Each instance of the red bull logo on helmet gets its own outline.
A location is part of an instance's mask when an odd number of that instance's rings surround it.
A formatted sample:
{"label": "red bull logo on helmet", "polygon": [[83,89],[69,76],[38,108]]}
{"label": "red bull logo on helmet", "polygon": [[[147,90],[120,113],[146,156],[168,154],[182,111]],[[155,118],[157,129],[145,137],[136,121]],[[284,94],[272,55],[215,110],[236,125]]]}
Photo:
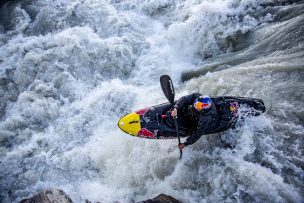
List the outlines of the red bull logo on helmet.
{"label": "red bull logo on helmet", "polygon": [[195,108],[199,111],[205,110],[210,108],[211,106],[212,101],[210,97],[208,96],[202,96],[198,98],[194,101],[194,104],[193,104]]}

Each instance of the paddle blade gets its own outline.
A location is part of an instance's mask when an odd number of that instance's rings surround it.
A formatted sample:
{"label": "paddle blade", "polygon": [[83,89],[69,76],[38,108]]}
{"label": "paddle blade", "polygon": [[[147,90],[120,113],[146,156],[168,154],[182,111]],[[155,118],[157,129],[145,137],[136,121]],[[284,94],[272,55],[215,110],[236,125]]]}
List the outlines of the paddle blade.
{"label": "paddle blade", "polygon": [[171,79],[168,75],[163,75],[160,77],[160,81],[162,89],[166,97],[170,103],[173,103],[174,101],[175,94],[172,80]]}

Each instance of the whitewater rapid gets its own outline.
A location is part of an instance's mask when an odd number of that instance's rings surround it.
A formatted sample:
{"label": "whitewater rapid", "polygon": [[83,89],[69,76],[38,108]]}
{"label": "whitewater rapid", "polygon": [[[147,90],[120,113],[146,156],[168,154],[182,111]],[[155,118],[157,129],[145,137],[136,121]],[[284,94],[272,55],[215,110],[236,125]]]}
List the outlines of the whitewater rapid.
{"label": "whitewater rapid", "polygon": [[[84,0],[78,1],[58,0],[52,1],[42,0],[38,1],[16,1],[3,4],[0,13],[0,198],[1,202],[17,202],[45,188],[59,188],[66,192],[74,202],[94,201],[109,202],[128,202],[146,200],[163,192],[185,202],[303,202],[304,196],[304,138],[304,1],[220,0],[164,0],[146,1]],[[261,117],[249,117],[235,130],[229,130],[224,133],[204,136],[195,144],[185,149],[182,160],[178,160],[177,140],[147,140],[128,136],[117,128],[118,119],[129,112],[166,101],[159,84],[159,76],[168,73],[174,80],[177,97],[197,91],[212,96],[224,95],[254,97],[264,99],[267,111]],[[221,139],[234,144],[236,148],[226,149],[221,144]]]}

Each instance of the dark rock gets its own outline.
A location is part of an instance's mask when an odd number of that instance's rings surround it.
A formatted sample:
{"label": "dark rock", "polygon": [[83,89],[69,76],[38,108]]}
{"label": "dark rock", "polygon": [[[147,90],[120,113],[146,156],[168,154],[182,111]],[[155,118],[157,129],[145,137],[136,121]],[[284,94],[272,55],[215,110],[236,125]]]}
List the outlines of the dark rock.
{"label": "dark rock", "polygon": [[72,203],[72,201],[62,190],[56,189],[45,189],[34,196],[30,198],[21,200],[21,202],[19,203]]}
{"label": "dark rock", "polygon": [[177,200],[171,196],[163,194],[161,194],[156,197],[152,199],[149,199],[138,203],[181,203],[181,201]]}
{"label": "dark rock", "polygon": [[[23,199],[20,203],[73,203],[69,196],[64,192],[62,190],[56,189],[45,189],[32,197],[27,199]],[[182,203],[181,201],[177,200],[171,196],[163,194],[161,194],[155,197],[156,198],[145,200],[137,203]],[[85,199],[85,203],[93,203],[90,201]],[[101,202],[97,202],[95,203],[99,203]]]}

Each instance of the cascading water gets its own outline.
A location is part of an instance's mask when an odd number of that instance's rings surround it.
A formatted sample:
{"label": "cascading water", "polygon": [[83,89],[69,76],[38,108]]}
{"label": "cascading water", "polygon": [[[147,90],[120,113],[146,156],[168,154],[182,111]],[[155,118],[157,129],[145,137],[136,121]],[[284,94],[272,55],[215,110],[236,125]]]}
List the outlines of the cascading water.
{"label": "cascading water", "polygon": [[[304,166],[303,155],[304,138],[304,1],[250,0],[178,0],[147,1],[137,0],[124,1],[84,0],[79,1],[57,0],[53,1],[43,0],[39,1],[26,0],[2,3],[0,13],[0,196],[2,202],[17,202],[45,188],[61,188],[77,203],[85,200],[109,202],[117,201],[126,202],[145,200],[161,193],[169,194],[185,202],[302,202],[304,198]],[[185,149],[182,161],[178,161],[177,140],[147,140],[127,136],[117,128],[117,120],[128,112],[166,101],[159,84],[159,76],[163,74],[169,74],[175,82],[177,97],[196,91],[212,96],[225,95],[255,97],[264,99],[267,111],[263,116],[246,119],[237,129],[214,135],[203,136],[197,143]],[[220,143],[221,138],[236,145],[233,149],[223,148]]]}

